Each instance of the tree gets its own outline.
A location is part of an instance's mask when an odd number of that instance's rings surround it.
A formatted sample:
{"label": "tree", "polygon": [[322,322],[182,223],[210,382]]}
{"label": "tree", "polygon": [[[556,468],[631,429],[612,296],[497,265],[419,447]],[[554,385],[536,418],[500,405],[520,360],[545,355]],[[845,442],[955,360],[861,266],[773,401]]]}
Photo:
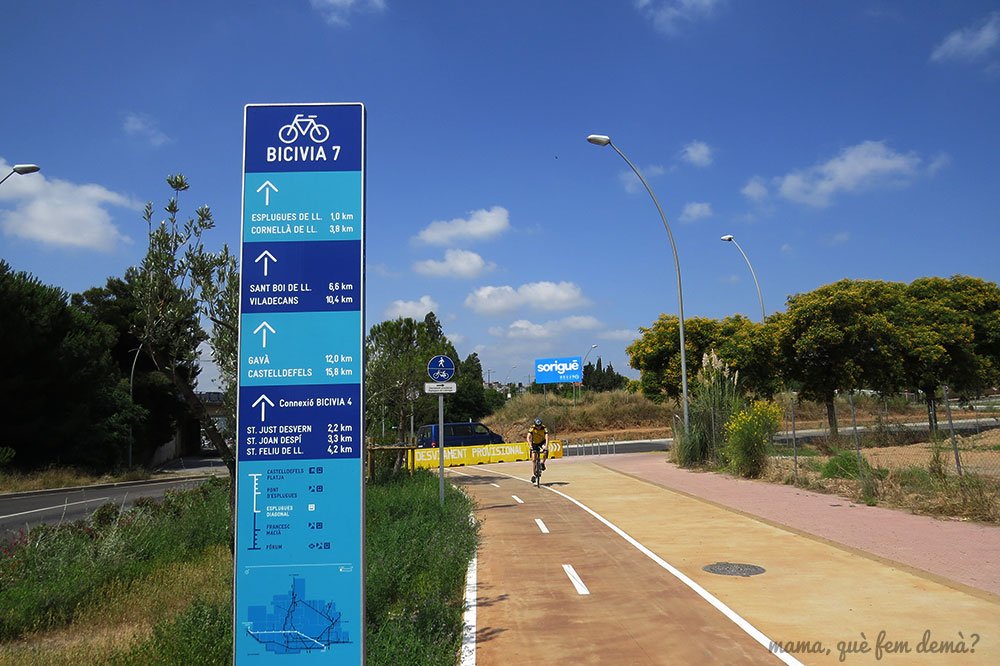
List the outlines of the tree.
{"label": "tree", "polygon": [[740,389],[768,399],[781,389],[778,355],[777,337],[782,313],[769,316],[767,323],[754,322],[742,315],[734,315],[726,318],[721,321],[714,347],[718,355],[728,366],[738,373]]}
{"label": "tree", "polygon": [[602,366],[602,359],[599,355],[595,364],[590,362],[584,367],[582,381],[583,386],[591,390],[598,392],[618,390],[624,388],[627,382],[627,378],[617,373],[610,363],[606,368]]}
{"label": "tree", "polygon": [[[632,367],[640,371],[640,381],[643,393],[652,400],[659,402],[666,398],[679,401],[682,394],[681,385],[681,371],[678,316],[662,314],[650,328],[640,327],[641,336],[626,348]],[[685,346],[688,378],[693,378],[699,371],[702,357],[712,348],[718,338],[719,322],[710,318],[694,317],[685,320]]]}
{"label": "tree", "polygon": [[427,314],[421,323],[409,318],[399,318],[374,324],[366,338],[366,432],[375,433],[374,425],[381,417],[384,410],[397,424],[398,432],[404,432],[407,420],[412,413],[417,424],[437,421],[436,398],[423,394],[423,384],[428,381],[427,364],[434,355],[443,354],[455,359],[457,355],[453,345],[444,335],[437,317],[432,312]]}
{"label": "tree", "polygon": [[918,279],[908,286],[894,316],[906,334],[906,344],[903,350],[904,385],[924,393],[931,431],[937,431],[936,396],[941,384],[946,384],[963,396],[977,395],[997,381],[1000,367],[1000,291],[996,284],[965,276],[956,276],[949,279],[932,277]]}
{"label": "tree", "polygon": [[69,303],[64,290],[44,285],[26,272],[14,272],[6,262],[0,260],[0,344],[4,351],[0,368],[0,403],[8,415],[0,445],[14,449],[13,465],[23,469],[33,469],[53,464],[81,465],[96,471],[107,471],[120,463],[128,442],[128,431],[141,414],[130,403],[127,384],[116,367],[109,351],[115,338],[113,330]]}
{"label": "tree", "polygon": [[[212,420],[194,390],[194,384],[198,371],[198,346],[209,340],[227,391],[235,392],[237,317],[238,303],[232,294],[237,293],[239,276],[236,261],[225,244],[220,252],[214,253],[205,249],[202,239],[204,233],[215,226],[210,209],[203,205],[195,210],[195,216],[184,221],[178,219],[180,193],[190,188],[186,178],[178,173],[165,179],[173,192],[164,209],[168,217],[157,223],[153,222],[154,210],[151,202],[146,204],[144,216],[148,232],[148,250],[139,267],[129,270],[125,280],[135,285],[135,298],[138,308],[136,335],[142,344],[143,351],[157,369],[169,378],[175,389],[201,423],[207,436],[226,464],[231,477],[235,476],[235,458],[232,446]],[[214,326],[211,336],[205,329],[203,319],[209,319]]]}
{"label": "tree", "polygon": [[787,379],[801,383],[803,397],[816,400],[826,405],[831,434],[837,437],[838,431],[834,398],[837,391],[867,388],[884,393],[893,392],[901,383],[899,360],[902,356],[903,341],[891,315],[902,296],[904,286],[900,283],[842,280],[807,293],[790,296],[786,316],[781,318],[777,334],[777,339]]}
{"label": "tree", "polygon": [[449,411],[451,420],[458,421],[463,421],[467,420],[478,421],[491,412],[487,403],[483,380],[483,373],[481,363],[477,353],[473,352],[465,360],[460,362],[456,370],[456,394],[450,397],[451,403]]}
{"label": "tree", "polygon": [[147,461],[159,446],[175,435],[179,425],[189,418],[190,411],[185,403],[179,399],[171,381],[167,375],[157,370],[148,356],[141,353],[140,340],[135,334],[138,320],[138,309],[134,296],[134,285],[121,278],[110,277],[104,287],[96,287],[72,296],[72,304],[98,321],[110,327],[116,336],[109,350],[121,376],[129,380],[129,393],[134,404],[142,408],[143,417],[131,430],[133,446],[132,457],[139,461]]}

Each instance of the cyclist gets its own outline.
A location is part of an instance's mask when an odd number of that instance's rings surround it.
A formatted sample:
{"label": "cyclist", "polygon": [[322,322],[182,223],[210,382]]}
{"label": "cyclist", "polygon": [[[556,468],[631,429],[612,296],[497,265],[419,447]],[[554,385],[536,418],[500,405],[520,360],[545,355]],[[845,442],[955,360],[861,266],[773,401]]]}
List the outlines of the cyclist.
{"label": "cyclist", "polygon": [[[526,438],[530,448],[533,473],[534,471],[534,465],[538,460],[539,453],[542,454],[540,465],[540,470],[545,470],[545,462],[548,456],[548,432],[546,427],[540,418],[535,418],[533,424],[529,429]],[[535,483],[534,473],[530,482]]]}

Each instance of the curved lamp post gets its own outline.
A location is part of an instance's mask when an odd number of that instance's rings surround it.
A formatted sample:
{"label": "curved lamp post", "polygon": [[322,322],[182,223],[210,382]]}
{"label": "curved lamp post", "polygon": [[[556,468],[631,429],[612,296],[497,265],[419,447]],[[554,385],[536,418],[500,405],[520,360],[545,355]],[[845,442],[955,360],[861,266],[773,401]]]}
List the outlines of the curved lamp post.
{"label": "curved lamp post", "polygon": [[721,237],[720,240],[733,243],[743,256],[749,268],[756,287],[761,309],[762,319],[762,323],[766,317],[765,309],[760,287],[754,270],[746,254],[731,234],[728,234]]}
{"label": "curved lamp post", "polygon": [[0,180],[0,184],[6,181],[10,176],[15,174],[22,175],[38,172],[41,168],[37,165],[31,164],[18,164],[13,166],[10,172]]}
{"label": "curved lamp post", "polygon": [[640,172],[635,166],[612,141],[610,137],[603,135],[590,135],[586,138],[590,143],[600,146],[611,146],[622,158],[639,178],[655,204],[661,218],[669,239],[673,255],[676,272],[679,309],[679,328],[683,411],[685,434],[689,429],[688,391],[685,343],[685,325],[680,266],[675,241],[666,217],[656,197],[651,188]]}
{"label": "curved lamp post", "polygon": [[[587,352],[583,358],[583,361],[581,365],[581,378],[582,376],[584,366],[585,367],[587,359],[592,351],[598,347],[598,344],[593,344]],[[574,407],[576,404],[576,389],[574,386]],[[582,378],[580,384],[581,388],[581,398],[582,396]]]}

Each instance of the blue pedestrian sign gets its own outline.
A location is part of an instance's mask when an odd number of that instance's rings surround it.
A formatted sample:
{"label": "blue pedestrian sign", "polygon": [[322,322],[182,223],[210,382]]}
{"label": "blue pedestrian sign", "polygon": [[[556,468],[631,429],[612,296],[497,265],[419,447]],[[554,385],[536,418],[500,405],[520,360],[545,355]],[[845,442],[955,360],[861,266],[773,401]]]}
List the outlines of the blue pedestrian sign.
{"label": "blue pedestrian sign", "polygon": [[428,374],[432,381],[438,383],[450,381],[455,373],[455,365],[453,361],[450,357],[443,355],[437,355],[431,359],[428,365]]}
{"label": "blue pedestrian sign", "polygon": [[357,104],[249,105],[245,107],[236,478],[236,529],[234,592],[234,661],[237,666],[310,663],[362,664],[364,659],[364,493],[362,455],[364,439],[363,399],[365,167],[365,108]]}

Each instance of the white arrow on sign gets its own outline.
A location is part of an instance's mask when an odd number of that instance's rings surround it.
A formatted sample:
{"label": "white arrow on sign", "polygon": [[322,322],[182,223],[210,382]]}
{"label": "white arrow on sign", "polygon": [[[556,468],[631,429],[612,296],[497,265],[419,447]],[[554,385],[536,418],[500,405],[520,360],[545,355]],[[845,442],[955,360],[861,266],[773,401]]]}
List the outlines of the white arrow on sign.
{"label": "white arrow on sign", "polygon": [[265,410],[267,405],[274,407],[274,404],[266,395],[262,394],[252,405],[252,407],[256,407],[260,404],[261,412],[261,422],[265,422]]}
{"label": "white arrow on sign", "polygon": [[258,193],[263,190],[265,194],[265,206],[269,206],[269,196],[271,191],[278,192],[278,188],[272,183],[267,179],[257,190]]}
{"label": "white arrow on sign", "polygon": [[268,251],[264,250],[254,261],[254,263],[259,263],[262,259],[264,262],[264,276],[267,277],[268,275],[268,260],[272,261],[276,263],[279,261]]}
{"label": "white arrow on sign", "polygon": [[273,334],[277,332],[264,320],[253,332],[254,334],[261,333],[262,335],[262,348],[266,348],[267,333],[269,331]]}

